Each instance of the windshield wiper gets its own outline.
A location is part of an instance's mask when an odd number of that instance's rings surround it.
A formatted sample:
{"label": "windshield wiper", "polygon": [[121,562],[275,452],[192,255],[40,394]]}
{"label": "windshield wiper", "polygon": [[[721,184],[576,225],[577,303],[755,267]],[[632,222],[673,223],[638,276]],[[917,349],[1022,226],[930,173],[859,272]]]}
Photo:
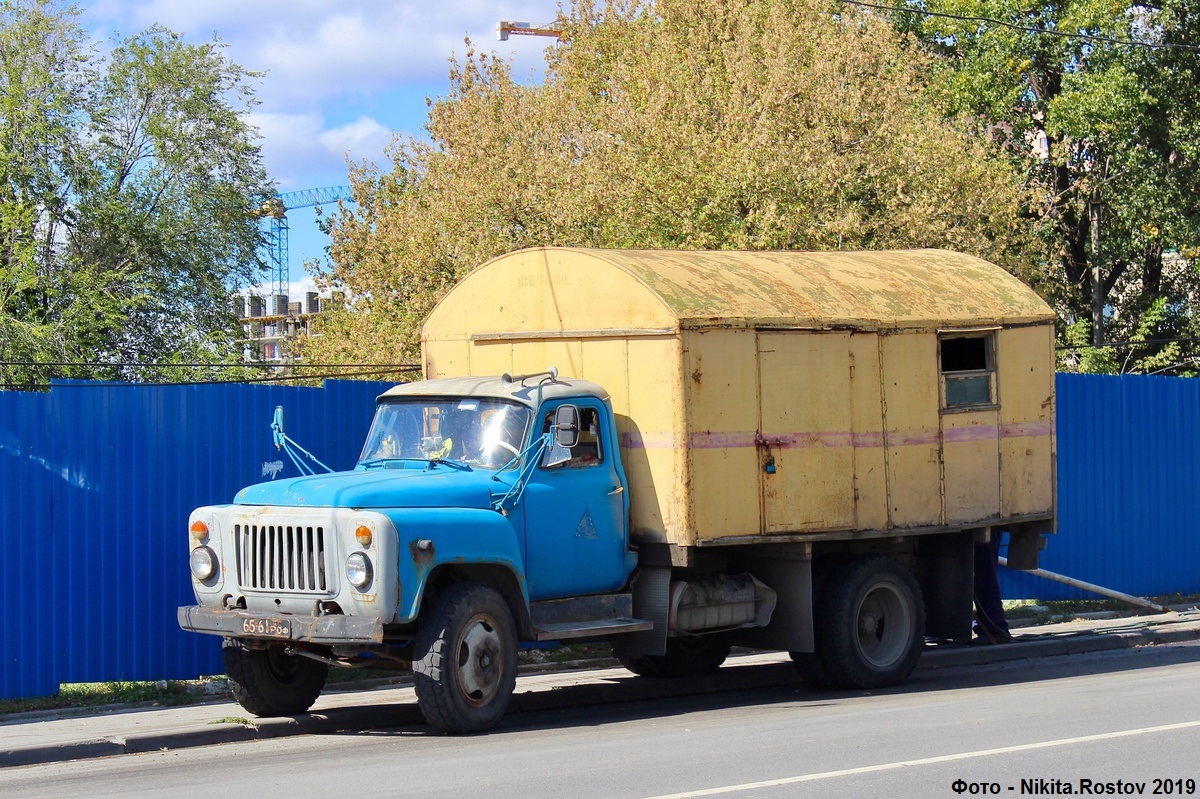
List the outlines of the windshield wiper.
{"label": "windshield wiper", "polygon": [[357,465],[367,468],[383,465],[390,462],[405,460],[401,458],[391,457],[380,457],[360,461]]}
{"label": "windshield wiper", "polygon": [[439,457],[436,457],[428,459],[431,468],[440,464],[446,465],[461,471],[473,471],[472,467],[467,463],[457,460]]}
{"label": "windshield wiper", "polygon": [[425,458],[411,457],[379,457],[360,461],[357,466],[368,468],[380,467],[395,462],[414,462],[425,463],[431,469],[439,465],[445,465],[461,471],[474,471],[469,464],[458,460],[440,457]]}

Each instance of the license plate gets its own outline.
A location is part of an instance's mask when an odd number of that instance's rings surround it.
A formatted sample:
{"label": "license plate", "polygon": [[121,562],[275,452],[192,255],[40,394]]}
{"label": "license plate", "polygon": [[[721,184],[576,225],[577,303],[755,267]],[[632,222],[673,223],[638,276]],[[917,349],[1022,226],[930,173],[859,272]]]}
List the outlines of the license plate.
{"label": "license plate", "polygon": [[243,634],[247,636],[290,639],[291,631],[290,622],[286,620],[271,618],[265,619],[243,619]]}

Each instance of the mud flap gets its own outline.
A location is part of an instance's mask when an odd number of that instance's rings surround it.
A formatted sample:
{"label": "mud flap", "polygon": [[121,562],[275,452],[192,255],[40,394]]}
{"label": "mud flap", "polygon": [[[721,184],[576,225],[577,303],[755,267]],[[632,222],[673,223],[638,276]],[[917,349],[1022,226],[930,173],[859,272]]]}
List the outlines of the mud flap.
{"label": "mud flap", "polygon": [[670,585],[672,570],[669,566],[640,566],[631,581],[632,597],[632,609],[634,618],[652,621],[654,625],[653,629],[620,636],[614,640],[614,654],[618,657],[659,656],[665,654],[668,628]]}

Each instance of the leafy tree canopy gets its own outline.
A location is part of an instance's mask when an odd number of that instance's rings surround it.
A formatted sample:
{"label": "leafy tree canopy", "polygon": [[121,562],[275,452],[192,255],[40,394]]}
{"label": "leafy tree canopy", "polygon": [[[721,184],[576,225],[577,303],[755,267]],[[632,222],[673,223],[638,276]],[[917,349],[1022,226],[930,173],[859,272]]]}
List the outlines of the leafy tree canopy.
{"label": "leafy tree canopy", "polygon": [[[239,334],[227,299],[230,286],[249,279],[262,265],[257,251],[262,239],[254,212],[272,194],[246,114],[253,103],[250,81],[257,76],[228,61],[218,40],[195,46],[157,26],[120,41],[103,57],[88,51],[75,8],[50,0],[0,0],[0,382],[8,387],[44,383],[49,376],[83,376],[132,379],[184,377],[191,371],[185,366],[150,371],[135,363],[214,363],[240,357]],[[100,370],[25,364],[106,363]]]}
{"label": "leafy tree canopy", "polygon": [[1007,155],[1030,187],[1028,214],[1043,243],[1036,286],[1054,302],[1062,318],[1065,337],[1072,343],[1136,342],[1069,359],[1068,365],[1099,370],[1194,372],[1198,348],[1192,340],[1200,333],[1195,312],[1200,301],[1200,280],[1194,265],[1200,254],[1200,8],[1188,0],[910,0],[907,7],[946,16],[907,13],[891,15],[898,25],[916,32],[938,57],[943,107],[952,118],[972,114],[1006,132]]}
{"label": "leafy tree canopy", "polygon": [[1031,245],[1018,214],[1021,182],[1007,163],[991,158],[978,123],[945,118],[926,85],[932,60],[885,20],[827,0],[578,0],[563,17],[565,42],[547,51],[548,67],[541,83],[531,86],[515,82],[507,63],[468,47],[464,60],[452,62],[450,93],[431,103],[426,138],[395,141],[386,168],[364,163],[351,170],[356,208],[343,207],[329,222],[332,263],[319,275],[326,285],[352,298],[346,310],[326,318],[303,351],[319,362],[398,362],[417,356],[419,325],[436,300],[466,271],[503,252],[535,245],[614,247],[787,249],[946,247],[977,254],[1016,269]]}

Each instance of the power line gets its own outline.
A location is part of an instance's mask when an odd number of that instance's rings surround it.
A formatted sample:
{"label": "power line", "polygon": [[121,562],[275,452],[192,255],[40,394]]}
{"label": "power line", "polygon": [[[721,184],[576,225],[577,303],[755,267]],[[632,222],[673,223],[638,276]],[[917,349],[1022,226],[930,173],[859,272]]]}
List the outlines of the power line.
{"label": "power line", "polygon": [[97,388],[150,388],[193,387],[215,385],[248,385],[302,380],[333,379],[342,379],[354,377],[377,377],[399,371],[412,371],[408,369],[397,369],[389,367],[343,372],[336,372],[302,375],[283,375],[236,379],[147,382],[117,381],[101,381],[41,383],[25,382],[4,386],[0,385],[0,389],[21,391],[78,388],[92,389]]}
{"label": "power line", "polygon": [[281,369],[304,368],[388,368],[404,371],[421,369],[420,364],[404,363],[357,363],[353,364],[333,363],[306,363],[302,362],[277,364],[236,362],[160,362],[148,361],[144,362],[128,361],[113,362],[107,361],[0,361],[0,366],[38,367],[43,366],[93,368],[163,368],[168,367],[213,368]]}
{"label": "power line", "polygon": [[926,17],[934,17],[971,22],[986,23],[1024,32],[1103,43],[1157,49],[1175,49],[1191,51],[1200,51],[1200,46],[1172,43],[1157,43],[1120,39],[1092,34],[1067,32],[1051,29],[1038,28],[987,17],[953,14],[909,7],[868,3],[861,0],[840,0],[842,3],[866,8]]}
{"label": "power line", "polygon": [[1169,338],[1149,339],[1138,341],[1106,342],[1100,345],[1088,344],[1055,346],[1057,351],[1114,348],[1132,348],[1158,344],[1181,343],[1200,343],[1200,338],[1194,337],[1181,337],[1179,338]]}
{"label": "power line", "polygon": [[[159,370],[172,367],[185,368],[208,368],[208,370],[313,370],[318,367],[327,370],[339,370],[343,368],[382,370],[390,370],[396,372],[421,372],[421,364],[243,364],[237,361],[230,364],[213,364],[201,361],[184,364],[173,361],[33,361],[0,361],[0,367],[13,366],[28,368],[52,367],[57,368],[80,368],[80,370],[112,370],[112,368],[133,368],[133,370]],[[305,378],[321,377],[316,374],[301,374]],[[251,382],[258,380],[275,379],[273,378],[251,378]]]}

